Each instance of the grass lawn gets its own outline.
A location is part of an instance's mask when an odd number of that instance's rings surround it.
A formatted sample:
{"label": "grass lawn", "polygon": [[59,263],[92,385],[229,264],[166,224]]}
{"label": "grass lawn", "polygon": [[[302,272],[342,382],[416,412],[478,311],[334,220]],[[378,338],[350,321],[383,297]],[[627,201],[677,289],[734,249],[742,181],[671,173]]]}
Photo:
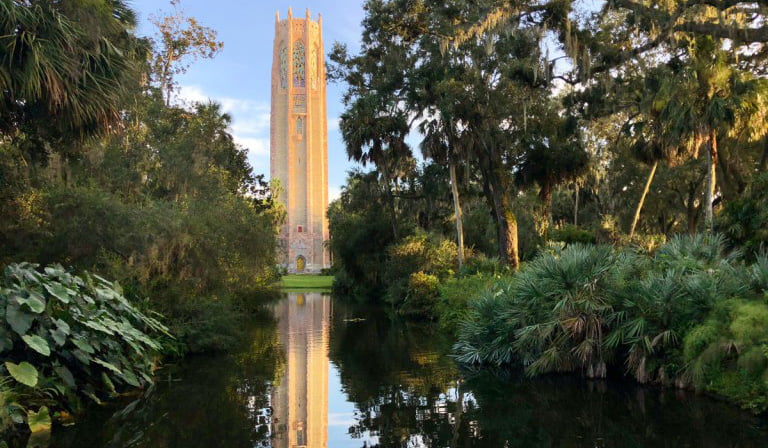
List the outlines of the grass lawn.
{"label": "grass lawn", "polygon": [[286,275],[282,277],[281,284],[282,289],[289,290],[330,290],[332,285],[333,276],[321,275],[311,275],[305,274],[303,275]]}

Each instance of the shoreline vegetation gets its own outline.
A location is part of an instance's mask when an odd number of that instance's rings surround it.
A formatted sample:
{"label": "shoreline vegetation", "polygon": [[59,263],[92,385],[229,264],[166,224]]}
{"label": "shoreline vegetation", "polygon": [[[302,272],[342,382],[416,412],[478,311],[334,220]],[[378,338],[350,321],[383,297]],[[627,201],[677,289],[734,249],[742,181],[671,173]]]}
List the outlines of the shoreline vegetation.
{"label": "shoreline vegetation", "polygon": [[350,171],[339,196],[328,208],[335,295],[364,303],[381,303],[402,317],[436,321],[456,337],[455,354],[460,361],[481,368],[516,365],[531,376],[568,372],[590,378],[624,375],[638,382],[708,391],[759,414],[768,411],[768,136],[768,50],[753,54],[750,47],[768,48],[765,36],[751,35],[753,19],[768,19],[768,6],[700,1],[635,3],[550,1],[505,3],[492,0],[439,2],[367,1],[360,49],[335,44],[330,54],[329,73],[346,85],[339,127],[349,157],[363,166]]}
{"label": "shoreline vegetation", "polygon": [[3,270],[0,292],[0,437],[21,444],[28,438],[42,447],[54,424],[72,421],[88,404],[147,389],[163,360],[178,359],[192,353],[226,351],[243,337],[244,322],[265,304],[280,296],[275,254],[277,230],[285,215],[282,206],[272,199],[272,187],[248,163],[248,149],[238,145],[232,135],[232,119],[216,102],[185,103],[177,98],[177,79],[195,58],[212,58],[222,48],[215,31],[184,15],[180,9],[158,13],[156,35],[151,38],[136,35],[137,15],[123,0],[97,1],[88,6],[69,1],[24,2],[0,0],[0,91],[0,266]]}

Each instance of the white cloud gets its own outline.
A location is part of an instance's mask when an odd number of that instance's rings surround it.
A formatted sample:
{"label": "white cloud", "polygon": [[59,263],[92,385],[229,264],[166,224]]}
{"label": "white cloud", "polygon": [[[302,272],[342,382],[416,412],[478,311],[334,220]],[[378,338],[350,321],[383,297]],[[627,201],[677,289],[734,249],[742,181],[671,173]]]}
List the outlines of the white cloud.
{"label": "white cloud", "polygon": [[341,413],[328,413],[328,417],[327,426],[331,427],[336,426],[347,427],[354,426],[357,422],[353,413],[351,412],[343,412]]}
{"label": "white cloud", "polygon": [[239,137],[235,136],[235,142],[248,149],[250,154],[257,156],[268,156],[270,148],[270,142],[268,138],[257,138]]}
{"label": "white cloud", "polygon": [[329,196],[329,202],[339,198],[341,193],[341,187],[337,186],[329,186],[328,194]]}
{"label": "white cloud", "polygon": [[339,130],[340,122],[340,117],[335,117],[331,118],[328,118],[328,131],[329,133],[334,132]]}

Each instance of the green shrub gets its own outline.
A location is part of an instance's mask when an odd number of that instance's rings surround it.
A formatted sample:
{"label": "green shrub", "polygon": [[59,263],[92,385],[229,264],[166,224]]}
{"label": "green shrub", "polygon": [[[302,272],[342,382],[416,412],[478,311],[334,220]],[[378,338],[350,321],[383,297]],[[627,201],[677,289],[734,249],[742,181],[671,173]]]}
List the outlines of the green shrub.
{"label": "green shrub", "polygon": [[637,248],[642,252],[648,254],[652,254],[659,248],[666,243],[667,239],[666,235],[662,234],[634,234],[631,238],[625,234],[620,234],[615,243],[619,246]]}
{"label": "green shrub", "polygon": [[458,328],[458,323],[465,318],[469,309],[469,305],[470,301],[478,297],[488,289],[491,285],[497,281],[496,277],[479,274],[478,275],[466,276],[455,278],[451,278],[442,283],[439,288],[439,298],[436,309],[440,325],[452,333],[456,332]]}
{"label": "green shrub", "polygon": [[514,325],[512,320],[516,318],[511,290],[515,281],[504,277],[487,289],[481,292],[477,298],[469,301],[469,306],[465,318],[458,323],[458,336],[453,348],[456,359],[460,362],[468,364],[483,364],[500,365],[507,364],[521,360],[513,345],[519,325]]}
{"label": "green shrub", "polygon": [[27,390],[49,390],[57,407],[76,408],[82,395],[98,401],[130,388],[143,387],[152,382],[152,375],[162,348],[160,339],[170,337],[165,326],[157,320],[142,313],[126,300],[119,285],[94,275],[75,276],[60,266],[48,266],[42,272],[36,271],[37,265],[22,263],[9,265],[5,270],[0,291],[0,352],[5,361],[2,369]]}
{"label": "green shrub", "polygon": [[420,271],[409,275],[406,298],[399,308],[400,313],[408,316],[429,319],[434,319],[436,315],[435,311],[439,289],[440,281],[437,276]]}
{"label": "green shrub", "polygon": [[596,236],[594,232],[569,224],[567,224],[559,228],[553,229],[549,234],[549,238],[554,241],[561,241],[567,244],[579,243],[584,244],[593,244],[596,240]]}
{"label": "green shrub", "polygon": [[460,271],[460,275],[465,276],[471,276],[480,274],[493,277],[510,273],[508,265],[502,264],[498,258],[496,257],[489,258],[482,254],[474,254],[466,258],[465,262]]}
{"label": "green shrub", "polygon": [[689,385],[720,394],[756,411],[768,409],[768,297],[766,293],[768,262],[762,254],[752,265],[745,265],[738,257],[738,252],[727,252],[724,239],[718,235],[677,236],[650,256],[647,252],[601,246],[570,245],[566,247],[552,245],[522,267],[516,275],[501,280],[469,304],[465,315],[459,318],[457,342],[453,349],[460,362],[484,364],[521,364],[531,376],[556,371],[577,371],[589,376],[604,377],[609,369],[623,369],[638,381],[685,387]]}
{"label": "green shrub", "polygon": [[388,250],[388,259],[384,275],[387,286],[386,291],[386,300],[396,307],[400,306],[409,295],[411,275],[420,272],[431,275],[440,280],[447,278],[455,272],[457,265],[457,246],[451,241],[424,233],[419,233],[406,237],[401,243],[391,246]]}
{"label": "green shrub", "polygon": [[607,369],[606,363],[611,357],[602,341],[617,318],[615,310],[615,294],[619,286],[622,267],[627,264],[629,255],[615,253],[610,246],[586,246],[574,244],[556,253],[544,253],[524,266],[511,282],[506,280],[471,304],[467,317],[459,326],[459,341],[455,347],[459,359],[464,362],[507,363],[516,360],[526,365],[529,375],[555,371],[582,371],[590,376],[605,377]]}
{"label": "green shrub", "polygon": [[761,412],[768,408],[768,307],[765,303],[739,299],[730,299],[718,305],[712,312],[706,322],[696,327],[684,338],[684,353],[689,366],[687,372],[688,377],[697,388],[712,391],[732,399],[746,408]]}
{"label": "green shrub", "polygon": [[725,235],[731,244],[742,249],[749,256],[768,245],[768,201],[768,173],[761,173],[755,177],[749,187],[746,195],[727,202],[722,212],[717,216],[716,228]]}

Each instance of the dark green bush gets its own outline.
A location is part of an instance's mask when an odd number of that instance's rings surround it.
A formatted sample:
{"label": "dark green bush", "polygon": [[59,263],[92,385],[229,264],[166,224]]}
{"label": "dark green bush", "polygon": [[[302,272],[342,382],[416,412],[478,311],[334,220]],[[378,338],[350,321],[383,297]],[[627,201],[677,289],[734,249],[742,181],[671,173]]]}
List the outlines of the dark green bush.
{"label": "dark green bush", "polygon": [[[447,278],[453,274],[457,268],[457,249],[456,244],[449,240],[424,233],[418,233],[404,239],[401,243],[391,246],[388,250],[388,261],[385,268],[384,277],[387,285],[386,292],[386,300],[396,307],[400,307],[406,299],[413,301],[418,291],[410,289],[411,276],[419,272],[433,276],[439,281]],[[429,297],[424,299],[429,301]]]}
{"label": "dark green bush", "polygon": [[589,376],[605,376],[609,370],[624,371],[639,381],[686,387],[690,385],[721,394],[753,410],[761,411],[768,408],[768,262],[762,254],[753,265],[746,265],[738,258],[739,252],[726,252],[724,238],[716,235],[677,236],[650,256],[647,252],[601,246],[570,245],[564,249],[553,246],[527,264],[515,275],[503,280],[469,304],[469,310],[459,323],[458,341],[453,349],[461,362],[483,364],[522,364],[531,375],[557,371],[577,371]]}
{"label": "dark green bush", "polygon": [[593,244],[596,240],[596,236],[594,232],[569,224],[567,224],[561,227],[551,230],[549,234],[550,240],[563,242],[567,244],[577,243],[586,244]]}
{"label": "dark green bush", "polygon": [[399,308],[400,314],[412,317],[426,319],[431,319],[435,318],[435,309],[439,292],[440,281],[437,276],[420,271],[409,275],[406,296]]}
{"label": "dark green bush", "polygon": [[761,173],[755,177],[749,187],[746,195],[727,202],[723,210],[717,217],[716,225],[719,231],[723,233],[734,246],[742,249],[748,257],[768,245],[768,194],[768,173]]}
{"label": "dark green bush", "polygon": [[165,326],[156,319],[141,312],[123,296],[121,286],[94,275],[77,276],[56,265],[47,267],[41,272],[36,269],[37,265],[22,263],[9,265],[4,271],[0,293],[0,351],[4,360],[3,374],[8,374],[22,387],[30,391],[47,391],[49,405],[70,410],[77,407],[81,397],[85,396],[97,401],[131,388],[143,387],[152,382],[152,376],[162,349],[161,340],[170,337]]}
{"label": "dark green bush", "polygon": [[465,276],[448,279],[439,285],[439,299],[437,303],[436,310],[439,322],[442,327],[453,333],[457,332],[459,322],[464,319],[468,311],[470,301],[484,293],[497,279],[493,276],[478,274],[479,275]]}

